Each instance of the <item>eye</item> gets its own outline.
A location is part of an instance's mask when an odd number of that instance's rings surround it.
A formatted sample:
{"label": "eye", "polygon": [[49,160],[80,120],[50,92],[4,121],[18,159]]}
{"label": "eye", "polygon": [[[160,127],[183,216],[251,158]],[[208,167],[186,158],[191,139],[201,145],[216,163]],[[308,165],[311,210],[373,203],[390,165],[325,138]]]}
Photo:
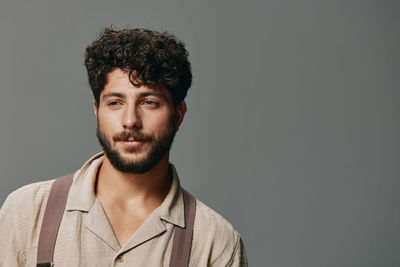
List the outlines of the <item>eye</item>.
{"label": "eye", "polygon": [[149,106],[156,107],[158,106],[158,102],[156,102],[152,100],[146,100],[142,102],[144,105]]}
{"label": "eye", "polygon": [[118,106],[119,104],[120,106],[120,102],[116,101],[111,101],[107,103],[107,106],[114,107]]}

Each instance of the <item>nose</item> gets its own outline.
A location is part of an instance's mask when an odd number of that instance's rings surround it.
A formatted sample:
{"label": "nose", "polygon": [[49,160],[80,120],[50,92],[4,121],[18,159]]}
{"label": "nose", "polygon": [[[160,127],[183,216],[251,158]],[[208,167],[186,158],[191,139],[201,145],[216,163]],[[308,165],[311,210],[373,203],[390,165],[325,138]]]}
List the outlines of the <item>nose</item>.
{"label": "nose", "polygon": [[124,111],[122,122],[122,125],[125,130],[127,130],[138,129],[142,127],[142,123],[140,117],[140,115],[136,107],[127,107]]}

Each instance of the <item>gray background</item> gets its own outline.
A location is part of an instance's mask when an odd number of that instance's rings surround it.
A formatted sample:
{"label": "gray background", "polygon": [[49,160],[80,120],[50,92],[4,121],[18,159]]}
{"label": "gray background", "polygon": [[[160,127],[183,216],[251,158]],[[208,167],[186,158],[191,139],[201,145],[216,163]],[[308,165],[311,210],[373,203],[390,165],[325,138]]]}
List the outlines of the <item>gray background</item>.
{"label": "gray background", "polygon": [[186,43],[193,67],[194,83],[188,94],[188,112],[173,149],[172,160],[177,166],[183,185],[197,197],[223,215],[236,227],[243,237],[251,266],[400,266],[400,179],[399,69],[400,55],[400,5],[398,1],[213,1],[152,1],[2,0],[0,7],[0,162],[1,174],[0,198],[1,204],[9,193],[24,184],[60,176],[76,170],[94,153],[100,150],[95,137],[95,119],[92,109],[92,99],[83,65],[83,50],[96,36],[100,28],[108,25],[146,27],[161,31],[169,30]]}

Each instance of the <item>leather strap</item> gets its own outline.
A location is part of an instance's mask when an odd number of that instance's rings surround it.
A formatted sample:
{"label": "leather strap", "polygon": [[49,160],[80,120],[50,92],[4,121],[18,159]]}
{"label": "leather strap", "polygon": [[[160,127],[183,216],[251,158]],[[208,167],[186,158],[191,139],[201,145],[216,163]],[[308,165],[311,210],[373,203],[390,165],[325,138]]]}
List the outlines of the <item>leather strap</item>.
{"label": "leather strap", "polygon": [[[38,246],[37,261],[37,267],[53,266],[53,259],[56,239],[65,208],[69,191],[73,178],[73,174],[70,174],[56,179],[52,186],[45,211],[40,233]],[[193,229],[195,216],[196,204],[195,198],[182,188],[182,190],[184,201],[185,228],[174,227],[174,234],[173,245],[170,260],[170,267],[187,267],[189,263],[189,259],[191,248],[191,244],[193,236]]]}
{"label": "leather strap", "polygon": [[191,245],[193,236],[193,230],[195,215],[196,205],[196,201],[194,197],[190,195],[187,191],[182,188],[182,190],[184,201],[184,207],[185,227],[181,228],[176,226],[174,228],[174,237],[172,250],[170,260],[170,267],[187,267],[189,264],[189,258],[191,249]]}
{"label": "leather strap", "polygon": [[70,174],[59,178],[55,180],[51,188],[43,219],[39,238],[37,256],[37,266],[52,266],[55,244],[59,228],[64,212],[70,187],[72,183],[73,177],[74,174]]}

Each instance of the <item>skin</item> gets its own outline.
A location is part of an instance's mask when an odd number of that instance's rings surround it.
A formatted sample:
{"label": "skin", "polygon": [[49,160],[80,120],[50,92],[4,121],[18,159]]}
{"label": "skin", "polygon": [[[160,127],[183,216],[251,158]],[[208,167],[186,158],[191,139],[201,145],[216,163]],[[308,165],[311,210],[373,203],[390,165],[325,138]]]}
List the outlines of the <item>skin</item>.
{"label": "skin", "polygon": [[[94,101],[94,110],[101,130],[111,142],[114,147],[126,161],[137,161],[143,159],[148,153],[151,143],[147,142],[137,142],[133,139],[129,142],[115,142],[111,138],[125,131],[139,130],[156,138],[172,124],[174,113],[177,117],[176,131],[178,130],[186,112],[186,103],[183,101],[174,108],[171,94],[168,90],[162,87],[155,89],[144,86],[136,87],[129,82],[128,72],[117,68],[107,74],[105,87],[100,96],[100,100],[98,105]],[[167,194],[171,185],[171,181],[168,174],[169,151],[158,163],[155,167],[143,174],[131,173],[126,173],[116,170],[105,155],[102,165],[99,169],[95,187],[95,193],[103,208],[121,246],[126,242],[145,220],[163,201]]]}

